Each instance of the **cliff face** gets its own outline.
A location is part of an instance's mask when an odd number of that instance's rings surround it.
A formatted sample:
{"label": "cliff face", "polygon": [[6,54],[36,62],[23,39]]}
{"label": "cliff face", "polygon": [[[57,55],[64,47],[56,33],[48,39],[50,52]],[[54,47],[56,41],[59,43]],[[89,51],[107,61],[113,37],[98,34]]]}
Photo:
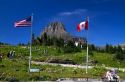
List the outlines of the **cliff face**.
{"label": "cliff face", "polygon": [[71,39],[72,39],[71,35],[67,32],[66,31],[65,27],[64,26],[61,22],[53,22],[51,23],[45,28],[41,34],[43,35],[45,32],[48,36],[52,37],[63,38],[64,40]]}
{"label": "cliff face", "polygon": [[[60,38],[64,39],[66,41],[71,40],[75,42],[78,42],[83,44],[86,43],[86,39],[81,37],[73,36],[70,35],[72,34],[69,34],[66,30],[64,26],[61,22],[54,22],[50,23],[47,27],[44,27],[46,28],[42,31],[41,36],[45,35],[43,34],[46,33],[48,37],[49,36],[51,39],[53,37]],[[72,29],[71,28],[71,30],[72,30]]]}

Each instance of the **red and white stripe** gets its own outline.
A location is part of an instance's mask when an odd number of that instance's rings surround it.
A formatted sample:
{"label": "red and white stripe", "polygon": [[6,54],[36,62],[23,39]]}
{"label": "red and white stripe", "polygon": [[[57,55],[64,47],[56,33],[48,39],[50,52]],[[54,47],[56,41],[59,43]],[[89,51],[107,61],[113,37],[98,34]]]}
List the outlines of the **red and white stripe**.
{"label": "red and white stripe", "polygon": [[25,26],[31,26],[32,23],[25,20],[21,20],[23,21],[15,22],[14,26],[17,27],[22,26],[20,27]]}
{"label": "red and white stripe", "polygon": [[14,26],[16,27],[20,27],[31,26],[33,24],[31,22],[24,20],[20,20],[22,21],[15,22]]}

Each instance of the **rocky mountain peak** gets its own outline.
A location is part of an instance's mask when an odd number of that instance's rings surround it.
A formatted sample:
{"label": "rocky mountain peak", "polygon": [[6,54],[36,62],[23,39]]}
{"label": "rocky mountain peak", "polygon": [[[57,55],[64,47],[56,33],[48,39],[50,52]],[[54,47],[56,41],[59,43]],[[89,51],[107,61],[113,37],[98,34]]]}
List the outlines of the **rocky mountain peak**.
{"label": "rocky mountain peak", "polygon": [[61,30],[66,31],[64,25],[60,22],[53,22],[49,24],[48,27],[50,29],[52,30],[50,31],[56,31]]}
{"label": "rocky mountain peak", "polygon": [[63,23],[59,22],[54,22],[50,23],[44,30],[43,29],[42,36],[45,32],[48,36],[53,37],[54,37],[66,39],[71,39],[71,35],[67,32],[66,33],[65,25],[64,27]]}

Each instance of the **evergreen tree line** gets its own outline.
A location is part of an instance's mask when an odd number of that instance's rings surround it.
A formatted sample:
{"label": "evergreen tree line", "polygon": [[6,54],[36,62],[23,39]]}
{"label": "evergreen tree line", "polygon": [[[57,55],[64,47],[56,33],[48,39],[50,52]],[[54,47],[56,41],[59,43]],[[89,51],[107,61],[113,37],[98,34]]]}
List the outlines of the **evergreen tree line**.
{"label": "evergreen tree line", "polygon": [[110,45],[112,44],[107,44],[103,47],[95,47],[95,45],[91,44],[93,45],[89,45],[89,50],[91,54],[93,50],[94,51],[95,51],[103,53],[108,53],[113,54],[114,58],[118,59],[119,60],[124,60],[125,58],[125,50],[123,49],[122,48],[120,45],[116,46]]}
{"label": "evergreen tree line", "polygon": [[[80,43],[78,46],[76,46],[74,41],[70,40],[68,41],[64,41],[64,39],[60,38],[53,37],[47,36],[47,34],[45,33],[40,37],[35,38],[34,33],[32,36],[32,45],[41,45],[50,46],[54,46],[58,48],[60,52],[61,50],[65,53],[80,52],[81,52],[82,49],[86,50],[87,46],[87,44],[82,44],[82,48]],[[116,46],[110,45],[112,44],[107,44],[103,47],[97,47],[93,44],[90,44],[88,45],[89,49],[89,55],[93,55],[93,51],[104,53],[107,53],[114,54],[114,58],[118,59],[119,60],[124,60],[125,58],[125,49],[124,51],[120,45]]]}
{"label": "evergreen tree line", "polygon": [[38,45],[51,46],[56,46],[54,47],[58,48],[59,52],[61,52],[61,51],[65,53],[79,52],[81,51],[81,48],[79,44],[76,48],[74,41],[70,40],[66,41],[60,37],[61,38],[47,36],[47,34],[45,33],[40,37],[35,38],[34,33],[32,36],[32,45],[35,45],[33,46]]}
{"label": "evergreen tree line", "polygon": [[1,42],[0,41],[0,45],[9,45],[9,44]]}

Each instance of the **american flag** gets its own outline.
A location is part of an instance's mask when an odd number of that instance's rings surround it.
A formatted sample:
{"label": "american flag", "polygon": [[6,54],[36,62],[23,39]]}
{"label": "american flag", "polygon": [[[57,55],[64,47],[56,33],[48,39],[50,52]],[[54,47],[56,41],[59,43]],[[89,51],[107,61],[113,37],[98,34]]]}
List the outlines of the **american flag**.
{"label": "american flag", "polygon": [[15,22],[14,25],[16,27],[28,27],[32,25],[31,19],[31,15],[30,17],[28,17],[20,21]]}

